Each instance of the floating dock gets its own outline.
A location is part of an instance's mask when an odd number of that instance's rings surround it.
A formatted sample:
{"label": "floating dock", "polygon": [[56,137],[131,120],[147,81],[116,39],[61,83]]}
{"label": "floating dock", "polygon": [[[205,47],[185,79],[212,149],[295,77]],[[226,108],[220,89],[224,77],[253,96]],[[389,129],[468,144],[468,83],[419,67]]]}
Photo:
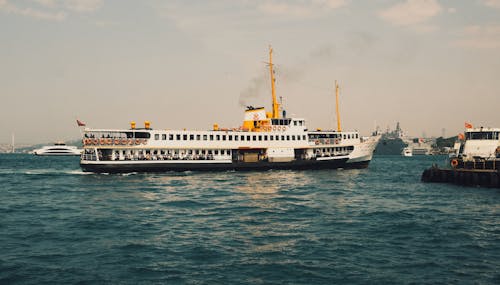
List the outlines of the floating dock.
{"label": "floating dock", "polygon": [[500,172],[497,168],[489,169],[478,169],[456,168],[450,169],[440,168],[434,165],[430,168],[423,171],[421,179],[423,182],[450,183],[465,186],[477,186],[493,188],[500,188]]}

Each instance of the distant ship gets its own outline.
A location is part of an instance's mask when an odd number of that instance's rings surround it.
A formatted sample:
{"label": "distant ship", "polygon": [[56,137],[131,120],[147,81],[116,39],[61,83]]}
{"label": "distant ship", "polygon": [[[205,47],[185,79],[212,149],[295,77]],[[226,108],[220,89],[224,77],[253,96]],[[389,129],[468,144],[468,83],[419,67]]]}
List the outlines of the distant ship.
{"label": "distant ship", "polygon": [[[309,130],[304,118],[288,117],[276,99],[275,82],[272,59],[272,48],[269,49],[269,65],[271,80],[272,102],[272,111],[268,112],[262,107],[248,106],[245,111],[243,123],[240,127],[227,129],[214,124],[213,129],[204,131],[184,130],[153,130],[147,120],[143,128],[138,129],[132,121],[130,129],[95,129],[85,128],[83,135],[84,152],[79,163],[83,171],[111,173],[122,172],[152,172],[198,170],[214,171],[219,170],[246,170],[363,168],[368,167],[380,136],[363,137],[356,131],[341,131],[339,113],[337,108],[337,130]],[[336,94],[338,103],[338,87],[336,83]]]}
{"label": "distant ship", "polygon": [[412,155],[431,155],[433,150],[432,145],[433,141],[432,139],[415,138],[407,140],[408,146],[404,149],[409,149],[412,153]]}
{"label": "distant ship", "polygon": [[399,122],[397,122],[396,129],[392,131],[388,130],[384,133],[383,133],[374,153],[377,155],[401,155],[402,151],[408,144],[403,141],[403,132],[400,126]]}
{"label": "distant ship", "polygon": [[407,147],[405,147],[402,152],[401,155],[407,157],[411,157],[413,156],[413,152],[411,148]]}
{"label": "distant ship", "polygon": [[41,148],[33,150],[33,154],[40,156],[78,156],[82,154],[83,149],[79,149],[75,146],[69,146],[67,145],[63,142],[57,142],[53,145],[49,146],[44,146]]}

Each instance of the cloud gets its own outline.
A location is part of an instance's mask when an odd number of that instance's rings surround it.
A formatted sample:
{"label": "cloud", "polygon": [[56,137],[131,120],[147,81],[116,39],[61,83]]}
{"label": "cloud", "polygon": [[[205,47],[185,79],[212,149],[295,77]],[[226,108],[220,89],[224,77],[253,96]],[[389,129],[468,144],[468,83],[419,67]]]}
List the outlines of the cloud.
{"label": "cloud", "polygon": [[484,0],[482,1],[484,5],[490,7],[495,8],[499,8],[500,10],[500,0]]}
{"label": "cloud", "polygon": [[56,0],[35,0],[33,1],[45,7],[55,7],[56,5]]}
{"label": "cloud", "polygon": [[453,44],[460,47],[476,49],[500,49],[500,24],[489,24],[487,25],[474,25],[465,27],[460,33],[460,39],[455,41]]}
{"label": "cloud", "polygon": [[403,3],[399,3],[385,10],[379,11],[379,17],[388,22],[394,25],[399,26],[409,26],[416,25],[424,23],[433,17],[439,14],[443,9],[439,3],[435,0],[407,0]]}
{"label": "cloud", "polygon": [[102,0],[67,0],[63,2],[65,2],[65,6],[69,9],[73,11],[80,12],[91,12],[97,10],[102,4]]}
{"label": "cloud", "polygon": [[62,21],[66,19],[67,15],[65,12],[61,11],[52,12],[44,11],[36,9],[29,7],[19,7],[15,5],[10,3],[6,0],[0,0],[0,9],[9,14],[19,15],[32,18],[53,21]]}
{"label": "cloud", "polygon": [[256,2],[256,6],[257,10],[265,14],[273,15],[277,15],[290,17],[297,18],[302,18],[313,17],[317,15],[320,15],[327,11],[337,9],[347,5],[349,1],[345,0],[306,0],[297,2],[287,1],[279,1],[273,0],[271,1],[260,1]]}
{"label": "cloud", "polygon": [[91,12],[99,9],[102,3],[102,0],[33,0],[30,2],[24,2],[23,4],[15,3],[17,4],[12,3],[7,0],[0,0],[0,10],[6,13],[28,17],[42,20],[57,21],[64,21],[67,17],[70,11],[81,13],[82,12]]}

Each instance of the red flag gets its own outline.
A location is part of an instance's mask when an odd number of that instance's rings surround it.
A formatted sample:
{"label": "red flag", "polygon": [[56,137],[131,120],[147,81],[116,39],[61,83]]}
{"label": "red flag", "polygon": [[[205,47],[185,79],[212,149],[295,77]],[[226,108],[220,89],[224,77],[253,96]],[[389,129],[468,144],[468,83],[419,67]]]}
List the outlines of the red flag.
{"label": "red flag", "polygon": [[80,127],[81,126],[85,126],[87,125],[83,122],[77,119],[76,121],[78,126]]}
{"label": "red flag", "polygon": [[469,129],[474,127],[473,126],[473,125],[467,122],[465,122],[465,128]]}

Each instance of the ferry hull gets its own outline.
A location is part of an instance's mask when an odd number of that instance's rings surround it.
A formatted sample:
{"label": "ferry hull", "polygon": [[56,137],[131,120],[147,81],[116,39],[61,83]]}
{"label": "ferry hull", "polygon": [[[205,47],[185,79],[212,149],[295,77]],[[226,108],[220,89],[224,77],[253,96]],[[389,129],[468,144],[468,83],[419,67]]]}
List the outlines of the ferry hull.
{"label": "ferry hull", "polygon": [[160,162],[154,163],[148,162],[140,163],[142,162],[133,163],[121,162],[117,163],[101,162],[97,161],[87,162],[81,161],[80,166],[84,172],[105,173],[119,173],[142,172],[196,171],[241,171],[264,170],[269,170],[273,169],[280,170],[301,170],[336,169],[346,167],[347,157],[342,159],[324,160],[307,160],[287,162],[253,162],[205,163],[187,163],[183,162],[173,163],[164,163]]}
{"label": "ferry hull", "polygon": [[343,168],[350,169],[361,169],[368,168],[369,164],[371,160],[366,160],[364,161],[350,162],[346,164],[347,165]]}

